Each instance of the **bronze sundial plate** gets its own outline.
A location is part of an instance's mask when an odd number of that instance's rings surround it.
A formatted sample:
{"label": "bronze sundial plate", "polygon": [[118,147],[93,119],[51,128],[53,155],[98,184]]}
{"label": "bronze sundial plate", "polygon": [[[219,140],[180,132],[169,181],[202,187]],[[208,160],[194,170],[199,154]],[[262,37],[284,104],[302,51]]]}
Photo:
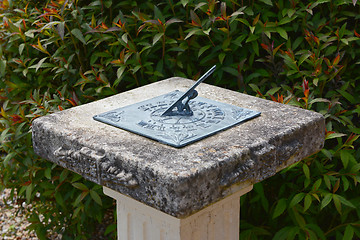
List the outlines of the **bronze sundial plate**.
{"label": "bronze sundial plate", "polygon": [[197,97],[188,103],[193,112],[193,116],[183,116],[179,115],[171,116],[162,116],[165,110],[181,96],[185,93],[177,90],[148,100],[123,107],[97,115],[93,117],[96,120],[119,128],[124,129],[174,147],[182,147],[226,129],[260,115],[260,112],[255,111],[224,103],[219,102],[201,97]]}

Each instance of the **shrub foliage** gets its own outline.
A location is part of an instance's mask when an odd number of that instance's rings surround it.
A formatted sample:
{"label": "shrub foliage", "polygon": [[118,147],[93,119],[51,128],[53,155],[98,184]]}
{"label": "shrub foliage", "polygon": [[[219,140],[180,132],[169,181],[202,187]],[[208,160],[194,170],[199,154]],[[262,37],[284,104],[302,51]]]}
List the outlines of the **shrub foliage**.
{"label": "shrub foliage", "polygon": [[[275,176],[255,185],[253,190],[241,199],[241,239],[343,239],[360,238],[359,160],[360,106],[359,62],[360,52],[359,3],[355,0],[323,0],[313,1],[284,0],[234,1],[230,0],[132,1],[95,0],[91,2],[80,0],[24,1],[2,0],[0,4],[0,92],[1,110],[0,121],[1,135],[0,186],[15,190],[22,201],[31,202],[34,206],[29,218],[31,223],[30,229],[35,230],[40,239],[46,239],[49,230],[60,231],[69,239],[88,237],[92,233],[84,232],[91,225],[102,220],[105,210],[113,206],[112,201],[103,195],[100,186],[34,155],[31,141],[31,122],[35,118],[172,76],[179,76],[196,79],[211,66],[217,63],[218,69],[209,83],[321,113],[326,119],[326,146],[318,153],[284,170]],[[107,230],[114,231],[114,225]]]}

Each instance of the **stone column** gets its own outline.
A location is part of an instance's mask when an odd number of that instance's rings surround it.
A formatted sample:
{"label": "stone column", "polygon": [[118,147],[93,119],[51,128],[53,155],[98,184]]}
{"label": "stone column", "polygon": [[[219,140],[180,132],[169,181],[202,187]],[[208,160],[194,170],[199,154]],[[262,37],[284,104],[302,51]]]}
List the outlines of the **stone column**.
{"label": "stone column", "polygon": [[254,186],[250,185],[231,195],[185,218],[178,218],[174,217],[126,196],[109,188],[104,187],[104,193],[112,198],[116,199],[117,205],[117,220],[118,240],[210,240],[239,240],[240,197],[250,191]]}

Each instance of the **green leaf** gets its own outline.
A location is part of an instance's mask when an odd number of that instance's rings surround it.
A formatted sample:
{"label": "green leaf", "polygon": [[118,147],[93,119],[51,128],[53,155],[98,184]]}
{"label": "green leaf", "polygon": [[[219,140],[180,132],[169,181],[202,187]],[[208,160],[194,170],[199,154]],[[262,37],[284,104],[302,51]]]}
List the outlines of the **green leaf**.
{"label": "green leaf", "polygon": [[116,224],[112,224],[108,226],[107,227],[104,233],[105,236],[112,232],[115,232],[117,228],[117,225]]}
{"label": "green leaf", "polygon": [[78,182],[74,182],[76,183],[72,183],[73,186],[78,189],[84,191],[88,191],[89,190],[87,186],[82,183]]}
{"label": "green leaf", "polygon": [[33,183],[32,183],[27,186],[26,187],[26,202],[29,203],[31,202],[31,197],[33,190]]}
{"label": "green leaf", "polygon": [[345,191],[347,191],[350,185],[350,184],[346,176],[342,176],[341,179],[343,184],[344,190]]}
{"label": "green leaf", "polygon": [[95,202],[101,206],[102,206],[102,201],[100,197],[97,192],[93,191],[95,190],[90,190],[90,195]]}
{"label": "green leaf", "polygon": [[348,150],[344,150],[344,149],[340,151],[340,157],[343,165],[345,169],[346,169],[350,160],[351,157],[352,159],[352,155]]}
{"label": "green leaf", "polygon": [[312,100],[308,103],[311,104],[319,102],[332,103],[327,99],[321,98],[317,98]]}
{"label": "green leaf", "polygon": [[340,196],[336,194],[332,194],[332,198],[336,209],[341,216],[342,214],[342,209],[341,202],[339,197]]}
{"label": "green leaf", "polygon": [[244,14],[243,10],[247,7],[245,6],[241,8],[231,14],[231,18],[232,17],[240,15],[243,15]]}
{"label": "green leaf", "polygon": [[288,9],[287,12],[288,17],[291,18],[296,12],[296,10],[292,9]]}
{"label": "green leaf", "polygon": [[180,1],[184,8],[189,2],[189,0],[182,0]]}
{"label": "green leaf", "polygon": [[259,0],[262,2],[270,6],[273,6],[273,4],[271,0]]}
{"label": "green leaf", "polygon": [[360,163],[359,163],[355,164],[355,165],[351,167],[350,172],[355,174],[359,174],[360,167]]}
{"label": "green leaf", "polygon": [[298,66],[299,66],[308,58],[313,54],[309,51],[310,52],[305,53],[300,57]]}
{"label": "green leaf", "polygon": [[178,23],[183,22],[182,20],[175,18],[173,18],[171,19],[167,21],[166,20],[166,24],[167,26],[174,23]]}
{"label": "green leaf", "polygon": [[195,11],[200,8],[208,4],[205,2],[201,2],[197,4],[196,3],[194,10]]}
{"label": "green leaf", "polygon": [[296,18],[291,18],[287,16],[283,18],[279,21],[278,25],[284,25],[290,22]]}
{"label": "green leaf", "polygon": [[205,46],[201,48],[200,49],[198,53],[198,57],[200,57],[205,51],[211,47],[211,45],[206,45],[208,46]]}
{"label": "green leaf", "polygon": [[312,199],[311,195],[307,194],[304,199],[304,212],[308,210],[312,203]]}
{"label": "green leaf", "polygon": [[344,235],[342,239],[344,240],[348,240],[353,239],[354,235],[354,228],[349,224],[348,224],[345,229]]}
{"label": "green leaf", "polygon": [[19,54],[22,55],[23,49],[24,51],[25,43],[23,43],[19,45]]}
{"label": "green leaf", "polygon": [[38,32],[38,30],[32,29],[31,30],[27,31],[23,34],[26,34],[24,35],[30,38],[34,38],[35,34],[33,34]]}
{"label": "green leaf", "polygon": [[65,169],[64,168],[60,175],[59,181],[62,182],[66,179],[69,174],[69,170]]}
{"label": "green leaf", "polygon": [[75,200],[73,204],[74,207],[78,206],[83,199],[87,196],[89,192],[87,191],[85,191],[80,194],[78,196]]}
{"label": "green leaf", "polygon": [[249,27],[250,27],[250,25],[248,21],[246,19],[242,18],[236,18],[236,21],[238,21],[244,24]]}
{"label": "green leaf", "polygon": [[259,92],[260,93],[261,92],[257,85],[255,84],[249,83],[251,84],[248,84],[252,89],[254,92]]}
{"label": "green leaf", "polygon": [[296,221],[301,228],[304,228],[306,224],[306,222],[302,215],[300,215],[298,211],[294,209],[293,208],[293,213]]}
{"label": "green leaf", "polygon": [[[42,68],[42,65],[47,58],[46,56],[45,58],[41,59],[36,65],[36,71],[35,69],[36,73],[41,66]],[[31,68],[30,66],[29,68]]]}
{"label": "green leaf", "polygon": [[276,30],[279,34],[279,35],[285,39],[286,40],[288,40],[288,35],[286,31],[285,30],[285,29],[278,27],[277,26]]}
{"label": "green leaf", "polygon": [[345,38],[341,39],[341,43],[342,41],[345,45],[349,45],[349,43],[348,39],[343,39]]}
{"label": "green leaf", "polygon": [[295,50],[303,41],[303,37],[299,37],[293,42],[292,47],[292,49]]}
{"label": "green leaf", "polygon": [[66,209],[64,200],[62,195],[61,192],[59,192],[59,191],[55,193],[55,199],[58,205],[59,204],[62,208]]}
{"label": "green leaf", "polygon": [[304,174],[307,179],[310,179],[310,170],[308,166],[306,166],[308,165],[304,163],[303,166],[303,170]]}
{"label": "green leaf", "polygon": [[77,207],[74,211],[72,218],[75,219],[78,215],[81,209],[82,211],[83,207],[84,206],[79,206],[81,207]]}
{"label": "green leaf", "polygon": [[305,196],[305,193],[299,193],[295,195],[292,199],[289,205],[290,208],[294,207],[294,206],[300,202]]}
{"label": "green leaf", "polygon": [[6,167],[8,165],[9,161],[13,159],[17,154],[16,152],[11,152],[7,154],[6,154],[5,158],[3,160],[3,165]]}
{"label": "green leaf", "polygon": [[57,25],[56,29],[57,27],[57,31],[62,40],[64,40],[65,30],[65,22],[61,22]]}
{"label": "green leaf", "polygon": [[342,196],[341,195],[337,195],[337,196],[342,204],[346,205],[347,206],[352,208],[356,208],[356,206]]}
{"label": "green leaf", "polygon": [[78,174],[74,174],[72,180],[71,178],[71,183],[76,182],[83,178],[82,176]]}
{"label": "green leaf", "polygon": [[259,39],[259,35],[253,34],[252,34],[247,38],[246,43],[252,42],[258,39]]}
{"label": "green leaf", "polygon": [[191,37],[191,36],[195,34],[196,35],[202,35],[204,34],[202,30],[198,28],[195,28],[191,30],[187,35],[184,40],[186,40]]}
{"label": "green leaf", "polygon": [[226,53],[220,53],[218,57],[219,59],[220,64],[223,64],[224,59],[226,55]]}
{"label": "green leaf", "polygon": [[313,83],[317,88],[318,84],[319,78],[314,78],[313,81]]}
{"label": "green leaf", "polygon": [[281,198],[278,202],[274,210],[272,218],[274,219],[281,215],[285,210],[287,206],[286,201],[286,199],[285,198]]}
{"label": "green leaf", "polygon": [[327,136],[326,136],[325,140],[334,139],[332,138],[337,138],[345,136],[348,136],[346,134],[338,133],[333,133],[331,134]]}
{"label": "green leaf", "polygon": [[330,179],[328,175],[324,174],[323,176],[325,184],[330,191],[331,188],[331,184]]}
{"label": "green leaf", "polygon": [[271,89],[266,92],[266,95],[273,95],[281,89],[281,87],[275,87]]}
{"label": "green leaf", "polygon": [[317,180],[313,185],[312,189],[315,193],[318,189],[319,190],[320,187],[322,183],[322,179],[321,178]]}
{"label": "green leaf", "polygon": [[73,28],[75,29],[71,30],[71,33],[79,40],[85,45],[87,44],[82,32],[77,28]]}
{"label": "green leaf", "polygon": [[321,227],[320,228],[317,224],[313,224],[309,223],[311,224],[307,224],[306,227],[313,230],[317,235],[318,236],[312,239],[318,239],[324,240],[328,239],[326,238],[324,233]]}
{"label": "green leaf", "polygon": [[342,40],[341,38],[343,37],[346,29],[347,23],[346,21],[342,26],[339,31],[339,38]]}
{"label": "green leaf", "polygon": [[0,59],[0,77],[3,77],[5,74],[7,61],[2,59]]}
{"label": "green leaf", "polygon": [[124,33],[121,37],[121,38],[127,45],[128,41],[128,34],[126,33]]}
{"label": "green leaf", "polygon": [[107,0],[109,1],[104,1],[104,4],[106,8],[110,8],[112,4],[112,0]]}
{"label": "green leaf", "polygon": [[261,182],[254,185],[254,190],[259,196],[263,207],[266,212],[268,212],[269,207],[269,203],[267,198],[264,193],[264,190],[263,185]]}
{"label": "green leaf", "polygon": [[164,34],[165,33],[159,33],[155,35],[153,39],[153,45],[155,45],[160,39]]}
{"label": "green leaf", "polygon": [[[287,240],[288,238],[289,233],[293,230],[294,227],[290,227],[288,226],[283,228],[277,232],[276,233],[273,239],[274,240]],[[250,237],[249,239],[251,239]]]}
{"label": "green leaf", "polygon": [[259,45],[257,41],[253,41],[252,43],[252,47],[256,55],[259,56]]}
{"label": "green leaf", "polygon": [[122,66],[118,68],[117,73],[117,77],[119,80],[122,76],[126,68],[126,66]]}
{"label": "green leaf", "polygon": [[51,168],[47,168],[44,172],[44,176],[48,179],[50,180],[51,178]]}
{"label": "green leaf", "polygon": [[209,35],[211,30],[213,29],[209,28],[208,30],[203,30],[203,32],[204,34]]}
{"label": "green leaf", "polygon": [[154,13],[155,19],[160,19],[164,24],[165,20],[165,19],[160,9],[155,5],[154,6]]}
{"label": "green leaf", "polygon": [[231,67],[223,67],[222,70],[228,73],[229,73],[234,76],[237,77],[239,76],[239,72],[235,69]]}
{"label": "green leaf", "polygon": [[345,98],[351,103],[354,104],[358,103],[357,102],[354,96],[343,90],[339,89],[337,91]]}

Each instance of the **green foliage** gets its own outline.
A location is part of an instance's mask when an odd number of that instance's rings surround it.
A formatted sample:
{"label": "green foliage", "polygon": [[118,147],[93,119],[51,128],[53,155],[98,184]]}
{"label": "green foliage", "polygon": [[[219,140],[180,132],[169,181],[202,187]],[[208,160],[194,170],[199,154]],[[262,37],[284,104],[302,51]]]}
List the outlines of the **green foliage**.
{"label": "green foliage", "polygon": [[[113,206],[112,201],[103,195],[100,187],[35,155],[31,144],[31,121],[37,117],[102,98],[132,88],[173,76],[180,76],[196,79],[212,65],[217,64],[219,68],[207,82],[213,84],[321,113],[326,118],[326,140],[324,149],[269,179],[255,185],[254,190],[242,198],[241,239],[348,239],[360,237],[359,176],[360,92],[358,59],[360,55],[358,25],[359,18],[357,1],[311,1],[306,3],[294,0],[224,1],[205,0],[157,1],[117,1],[107,0],[91,1],[59,0],[55,1],[0,1],[0,61],[1,141],[0,186],[16,190],[23,201],[31,202],[35,207],[30,217],[31,227],[41,239],[47,238],[48,230],[61,231],[70,239],[85,238],[91,233],[83,232],[84,227],[102,220],[105,210]],[[115,232],[112,224],[106,232]]]}

